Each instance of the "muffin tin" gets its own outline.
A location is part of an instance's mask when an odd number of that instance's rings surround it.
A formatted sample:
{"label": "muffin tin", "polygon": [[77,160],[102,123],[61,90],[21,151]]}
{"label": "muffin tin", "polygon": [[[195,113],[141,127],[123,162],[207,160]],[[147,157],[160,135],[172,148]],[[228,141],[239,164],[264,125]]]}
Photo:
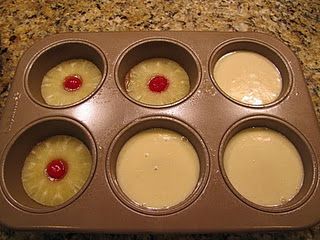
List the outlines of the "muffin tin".
{"label": "muffin tin", "polygon": [[[0,223],[18,229],[30,229],[129,233],[127,232],[201,232],[254,231],[303,228],[316,224],[320,219],[320,189],[319,185],[320,135],[318,124],[297,58],[282,42],[268,35],[256,33],[182,32],[111,32],[107,33],[69,33],[50,36],[36,43],[23,55],[17,68],[14,81],[0,123],[0,183],[1,187],[0,202]],[[115,174],[116,159],[122,145],[135,133],[153,127],[171,129],[187,137],[197,151],[200,161],[200,176],[198,184],[194,191],[186,200],[171,208],[156,210],[140,207],[127,198],[118,186]],[[299,193],[287,204],[276,207],[263,207],[252,203],[245,199],[232,187],[224,171],[222,158],[225,147],[231,137],[242,129],[256,126],[268,127],[285,135],[296,147],[301,155],[304,167],[304,183]],[[59,134],[67,134],[78,138],[87,145],[93,157],[93,165],[89,179],[81,191],[66,203],[56,207],[45,207],[31,200],[24,192],[21,181],[21,171],[25,157],[34,145],[48,137]],[[211,71],[216,61],[226,53],[239,50],[247,50],[256,52],[266,57],[276,65],[282,75],[283,83],[282,92],[276,101],[262,106],[254,106],[238,102],[222,92],[215,82]],[[169,58],[179,63],[189,73],[191,92],[177,103],[161,106],[153,106],[140,103],[130,98],[126,92],[124,78],[129,69],[143,60],[155,57]],[[101,71],[103,75],[101,83],[91,95],[74,104],[61,107],[48,106],[41,97],[40,88],[43,75],[51,68],[61,62],[73,58],[83,58],[93,62]]]}

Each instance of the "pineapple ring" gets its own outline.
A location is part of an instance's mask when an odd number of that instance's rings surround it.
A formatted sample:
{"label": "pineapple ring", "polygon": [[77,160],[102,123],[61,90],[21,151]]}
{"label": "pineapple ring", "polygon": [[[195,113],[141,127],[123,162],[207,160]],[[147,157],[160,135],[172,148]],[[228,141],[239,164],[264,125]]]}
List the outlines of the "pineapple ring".
{"label": "pineapple ring", "polygon": [[[45,102],[50,105],[55,106],[61,106],[70,104],[75,103],[83,99],[89,95],[95,90],[102,78],[102,74],[95,64],[87,60],[83,59],[72,59],[63,62],[54,67],[47,72],[44,77],[42,81],[41,88],[41,94]],[[80,76],[82,80],[81,88],[72,91],[67,91],[64,86],[64,80],[69,76]]]}
{"label": "pineapple ring", "polygon": [[[26,159],[22,171],[22,181],[25,191],[30,198],[43,205],[48,206],[56,206],[62,204],[77,194],[84,185],[89,177],[92,166],[92,158],[89,150],[81,141],[74,137],[63,135],[57,135],[52,137],[51,137],[33,147]],[[48,176],[46,171],[49,163],[57,159],[63,159],[67,164],[68,169],[64,177],[58,180],[54,180]]]}
{"label": "pineapple ring", "polygon": [[[189,77],[185,70],[176,62],[172,60],[164,58],[151,58],[153,59],[148,59],[141,62],[130,69],[126,76],[126,89],[128,94],[134,99],[138,101],[146,104],[157,105],[163,105],[172,103],[177,101],[181,99],[187,95],[190,90],[190,86]],[[169,82],[164,91],[155,92],[150,89],[149,83],[153,78],[158,76],[166,78]]]}

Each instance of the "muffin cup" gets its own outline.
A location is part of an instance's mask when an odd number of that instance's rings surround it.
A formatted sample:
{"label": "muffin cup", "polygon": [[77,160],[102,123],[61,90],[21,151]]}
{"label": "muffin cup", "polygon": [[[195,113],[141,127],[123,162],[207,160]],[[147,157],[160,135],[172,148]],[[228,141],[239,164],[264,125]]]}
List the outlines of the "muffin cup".
{"label": "muffin cup", "polygon": [[[188,48],[181,43],[173,40],[167,39],[156,39],[150,39],[139,42],[131,46],[125,50],[118,60],[115,71],[115,77],[117,85],[122,93],[129,99],[137,104],[145,107],[160,108],[173,106],[180,103],[190,97],[194,93],[198,86],[200,82],[201,76],[201,71],[199,62],[195,54]],[[160,105],[156,105],[146,104],[138,101],[129,96],[126,89],[126,84],[125,77],[131,68],[143,61],[152,58],[164,58],[172,60],[178,63],[187,73],[189,77],[190,85],[190,91],[186,96],[181,99],[169,104]]]}
{"label": "muffin cup", "polygon": [[[12,203],[18,207],[26,211],[38,213],[44,213],[54,211],[67,206],[77,199],[90,183],[92,177],[93,177],[96,165],[96,147],[93,138],[86,128],[85,129],[82,125],[71,119],[60,117],[52,117],[48,118],[44,118],[30,124],[24,128],[9,142],[3,155],[4,160],[1,165],[2,179],[1,183],[5,194]],[[52,207],[42,205],[36,202],[27,195],[22,185],[21,174],[25,159],[35,145],[43,140],[56,135],[68,135],[76,138],[83,142],[88,148],[92,157],[92,167],[88,178],[86,182],[79,192],[74,195],[71,199],[60,205]]]}
{"label": "muffin cup", "polygon": [[[257,39],[236,38],[224,42],[215,49],[212,54],[209,61],[209,71],[210,77],[213,82],[218,90],[227,98],[236,103],[248,107],[259,108],[263,108],[273,106],[277,104],[283,100],[288,94],[291,89],[292,85],[292,74],[289,66],[282,54],[278,51],[268,44],[255,40]],[[280,93],[278,97],[273,101],[271,103],[255,105],[239,101],[233,98],[227,93],[222,90],[215,80],[215,75],[214,77],[213,70],[215,65],[219,59],[227,54],[236,51],[247,51],[257,53],[271,61],[279,71],[282,79],[282,88]],[[232,69],[229,70],[232,71]]]}
{"label": "muffin cup", "polygon": [[[252,207],[268,212],[286,212],[295,209],[304,203],[310,196],[313,192],[317,179],[316,173],[318,168],[314,152],[305,138],[299,131],[285,121],[269,116],[252,116],[241,120],[234,124],[226,133],[221,143],[219,151],[219,165],[224,178],[228,186],[237,197]],[[230,139],[242,130],[255,127],[261,127],[270,129],[282,134],[291,141],[298,151],[303,164],[304,174],[304,178],[302,187],[293,199],[282,205],[269,207],[259,205],[248,200],[239,193],[233,186],[229,180],[224,168],[223,158],[225,149]]]}
{"label": "muffin cup", "polygon": [[[109,183],[111,186],[118,199],[132,209],[145,214],[156,215],[165,215],[174,213],[185,208],[193,202],[201,193],[205,185],[209,175],[210,163],[209,156],[205,145],[198,133],[186,124],[176,119],[162,116],[156,116],[138,119],[127,126],[119,132],[111,144],[108,154],[106,164],[106,172]],[[195,188],[187,198],[178,204],[168,208],[160,209],[154,209],[140,206],[128,197],[126,195],[121,189],[118,183],[116,173],[116,165],[118,156],[123,146],[131,137],[140,132],[151,128],[161,128],[171,130],[178,133],[187,138],[190,143],[192,144],[196,151],[199,159],[200,171],[198,182]]]}
{"label": "muffin cup", "polygon": [[[36,55],[32,60],[30,64],[26,73],[25,80],[25,87],[28,94],[30,98],[38,104],[45,107],[52,108],[63,108],[73,106],[78,104],[86,100],[92,96],[101,86],[106,78],[107,70],[107,64],[106,59],[104,55],[99,48],[88,42],[76,40],[63,40],[65,41],[56,42],[52,44],[45,48]],[[102,74],[102,78],[97,86],[95,90],[86,97],[74,103],[60,106],[55,106],[47,104],[44,100],[41,94],[41,86],[42,80],[46,73],[51,69],[64,61],[70,60],[73,59],[85,59],[95,64],[98,68]]]}

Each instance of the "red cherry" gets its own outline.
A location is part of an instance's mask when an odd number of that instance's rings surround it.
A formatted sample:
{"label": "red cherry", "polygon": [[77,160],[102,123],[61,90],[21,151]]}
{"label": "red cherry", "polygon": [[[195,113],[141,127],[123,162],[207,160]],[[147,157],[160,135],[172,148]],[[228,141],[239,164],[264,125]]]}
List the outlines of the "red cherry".
{"label": "red cherry", "polygon": [[76,75],[70,75],[66,77],[65,78],[63,84],[64,85],[64,89],[67,91],[74,91],[78,90],[81,86],[82,84],[82,80],[80,76]]}
{"label": "red cherry", "polygon": [[164,91],[168,88],[169,82],[164,76],[161,76],[157,75],[150,80],[148,84],[149,89],[153,92],[160,92]]}
{"label": "red cherry", "polygon": [[68,168],[68,166],[66,162],[61,159],[57,159],[53,160],[48,164],[46,168],[46,172],[50,180],[60,180],[66,175]]}

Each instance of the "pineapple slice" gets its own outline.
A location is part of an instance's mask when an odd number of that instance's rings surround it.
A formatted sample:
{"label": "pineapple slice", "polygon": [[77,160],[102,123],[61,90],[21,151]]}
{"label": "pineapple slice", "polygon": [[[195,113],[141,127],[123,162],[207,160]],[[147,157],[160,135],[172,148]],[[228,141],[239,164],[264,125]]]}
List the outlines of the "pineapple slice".
{"label": "pineapple slice", "polygon": [[99,69],[91,62],[87,60],[81,59],[72,59],[61,63],[49,70],[44,77],[42,81],[41,88],[41,93],[43,98],[47,104],[55,106],[61,106],[70,104],[75,103],[81,100],[89,95],[95,90],[102,78],[102,75]]}
{"label": "pineapple slice", "polygon": [[161,58],[153,58],[141,62],[132,68],[126,75],[126,89],[129,95],[134,99],[140,102],[153,105],[161,105],[173,103],[185,97],[190,92],[190,84],[188,75],[182,67],[177,63],[169,59]]}
{"label": "pineapple slice", "polygon": [[62,204],[71,198],[83,187],[89,176],[92,165],[92,157],[87,147],[79,140],[73,137],[64,135],[58,135],[49,138],[33,147],[26,159],[22,171],[22,181],[24,189],[30,198],[43,205],[50,206],[54,206]]}

